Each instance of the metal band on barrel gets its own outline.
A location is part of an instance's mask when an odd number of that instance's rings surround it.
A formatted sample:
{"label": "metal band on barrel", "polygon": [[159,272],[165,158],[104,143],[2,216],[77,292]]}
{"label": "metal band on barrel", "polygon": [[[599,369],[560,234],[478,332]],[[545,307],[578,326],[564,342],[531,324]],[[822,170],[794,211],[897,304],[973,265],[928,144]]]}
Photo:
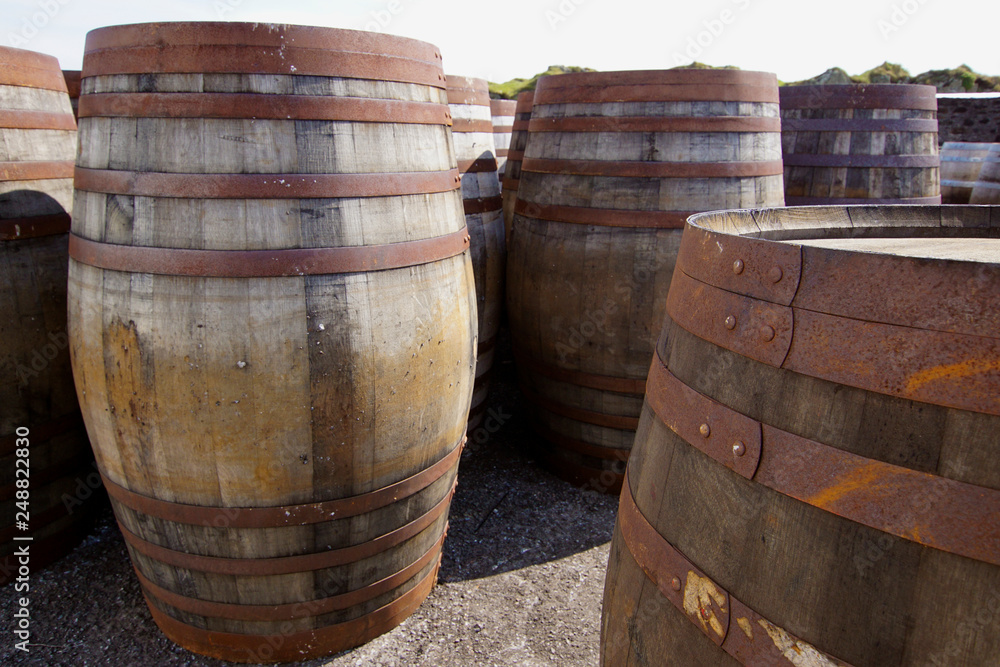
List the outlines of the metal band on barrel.
{"label": "metal band on barrel", "polygon": [[220,632],[193,627],[162,612],[147,597],[146,601],[154,620],[167,637],[185,648],[208,656],[232,660],[236,656],[256,662],[290,662],[330,655],[363,644],[397,626],[417,609],[436,583],[438,566],[435,566],[419,583],[394,601],[368,614],[352,620],[316,629],[287,634],[269,635],[252,635]]}
{"label": "metal band on barrel", "polygon": [[449,87],[447,92],[448,104],[489,107],[491,100],[488,93],[478,89]]}
{"label": "metal band on barrel", "polygon": [[738,474],[785,495],[841,517],[912,542],[994,565],[1000,565],[1000,490],[986,488],[866,458],[761,423],[684,385],[656,356],[651,367],[646,400],[661,422],[687,443]]}
{"label": "metal band on barrel", "polygon": [[125,272],[204,277],[236,277],[240,278],[321,275],[388,270],[419,265],[454,257],[468,249],[470,240],[467,228],[440,237],[381,245],[244,251],[230,250],[197,250],[118,245],[92,241],[70,234],[68,255],[77,262],[102,269]]}
{"label": "metal band on barrel", "polygon": [[537,407],[556,415],[581,422],[597,426],[622,430],[634,431],[638,428],[639,418],[621,415],[614,415],[587,410],[567,405],[552,399],[540,395],[522,384],[522,392],[529,401]]}
{"label": "metal band on barrel", "polygon": [[41,111],[15,110],[5,110],[0,116],[0,128],[13,129],[40,130],[62,130],[73,131],[77,129],[76,123],[71,113],[65,113]]}
{"label": "metal band on barrel", "polygon": [[692,83],[688,84],[654,84],[645,85],[641,84],[630,85],[582,86],[575,88],[547,88],[543,91],[539,87],[534,100],[534,108],[546,105],[567,104],[596,104],[620,102],[668,102],[672,103],[693,101],[769,103],[779,104],[778,87],[774,84],[757,86],[745,85],[707,84]]}
{"label": "metal band on barrel", "polygon": [[806,166],[804,167],[863,168],[931,168],[940,166],[940,160],[938,155],[857,155],[793,153],[784,153],[783,158],[784,167]]}
{"label": "metal band on barrel", "polygon": [[[791,196],[785,195],[786,206],[827,205],[852,205],[856,204],[871,205],[895,205],[899,204],[918,205],[941,205],[941,195],[920,197],[874,198],[847,198],[825,197]],[[949,181],[941,181],[941,186],[946,186]]]}
{"label": "metal band on barrel", "polygon": [[4,67],[0,73],[0,85],[5,86],[23,87],[67,93],[66,83],[57,61],[53,63],[52,69],[11,64],[5,61]]}
{"label": "metal band on barrel", "polygon": [[442,104],[396,100],[308,95],[292,95],[237,93],[100,93],[81,96],[79,108],[79,117],[176,118],[205,118],[224,119],[229,118],[368,122],[381,123],[451,125],[449,106]]}
{"label": "metal band on barrel", "polygon": [[693,215],[696,211],[646,211],[546,205],[540,205],[518,198],[513,212],[525,216],[548,221],[611,227],[659,229],[682,229],[689,216]]}
{"label": "metal band on barrel", "polygon": [[937,112],[938,107],[935,88],[931,86],[910,86],[894,84],[878,84],[859,86],[785,86],[780,89],[781,109],[911,109]]}
{"label": "metal band on barrel", "polygon": [[276,507],[250,507],[234,508],[198,506],[161,500],[135,493],[101,475],[110,497],[128,508],[146,515],[173,522],[192,525],[215,526],[219,521],[232,528],[266,528],[315,524],[364,514],[389,505],[402,498],[408,497],[426,488],[447,474],[458,462],[465,442],[464,437],[460,444],[442,459],[421,472],[399,482],[362,495],[322,502]]}
{"label": "metal band on barrel", "polygon": [[537,423],[533,425],[536,431],[545,439],[563,449],[595,458],[611,461],[624,462],[628,460],[631,450],[597,445],[563,435],[554,431],[542,424]]}
{"label": "metal band on barrel", "polygon": [[179,551],[152,543],[134,534],[119,521],[119,527],[128,545],[146,557],[167,565],[202,572],[226,575],[265,576],[291,574],[320,570],[347,564],[371,557],[399,545],[416,536],[446,514],[447,508],[454,492],[454,485],[430,511],[400,528],[363,543],[348,547],[301,555],[260,559],[246,558],[230,558],[202,555]]}
{"label": "metal band on barrel", "polygon": [[498,211],[502,210],[502,198],[499,196],[494,197],[471,199],[467,199],[463,200],[464,212],[467,215],[480,214],[491,211]]}
{"label": "metal band on barrel", "polygon": [[74,165],[72,161],[9,161],[0,163],[0,181],[20,181],[58,179],[69,179],[74,178]]}
{"label": "metal band on barrel", "polygon": [[603,161],[587,160],[525,158],[522,163],[522,170],[528,172],[613,177],[660,178],[708,178],[782,176],[782,160],[753,162],[685,162]]}
{"label": "metal band on barrel", "polygon": [[412,195],[445,192],[457,189],[460,181],[458,170],[423,172],[334,174],[224,174],[145,172],[121,171],[76,167],[74,178],[76,190],[112,194],[197,199],[285,199],[308,198],[356,198]]}
{"label": "metal band on barrel", "polygon": [[284,46],[271,49],[249,48],[239,45],[205,43],[194,45],[162,44],[155,46],[139,46],[87,51],[84,56],[83,78],[123,74],[178,74],[191,73],[266,74],[337,77],[407,83],[444,88],[444,79],[440,64],[371,53],[362,53]]}
{"label": "metal band on barrel", "polygon": [[515,362],[521,367],[547,378],[554,380],[588,388],[619,393],[636,395],[641,397],[645,391],[646,378],[627,378],[594,374],[562,368],[529,356],[515,349]]}
{"label": "metal band on barrel", "polygon": [[[645,575],[670,602],[720,648],[736,659],[739,664],[754,665],[781,665],[790,664],[770,633],[780,628],[759,615],[713,581],[682,553],[661,536],[642,514],[636,505],[627,471],[620,498],[618,523],[626,548]],[[809,647],[813,656],[824,661],[808,663],[842,667],[850,666],[821,652],[782,628],[779,633],[792,641],[797,655],[803,655],[803,647]],[[763,631],[751,632],[741,628],[758,628]],[[704,590],[712,590],[712,595],[704,594]]]}
{"label": "metal band on barrel", "polygon": [[751,117],[666,117],[661,116],[645,117],[615,117],[602,116],[592,117],[534,118],[527,124],[530,132],[733,132],[768,132],[781,133],[782,124],[779,118]]}
{"label": "metal band on barrel", "polygon": [[493,134],[493,126],[491,120],[473,119],[463,119],[459,118],[452,121],[452,131],[456,133],[482,133]]}
{"label": "metal band on barrel", "polygon": [[458,160],[458,169],[461,174],[472,173],[494,172],[498,170],[498,163],[493,155],[485,158],[481,157],[473,160]]}
{"label": "metal band on barrel", "polygon": [[246,621],[273,622],[318,616],[349,608],[366,602],[401,586],[438,558],[447,532],[447,528],[441,536],[423,556],[398,572],[367,586],[327,598],[278,605],[257,605],[215,602],[184,596],[161,587],[150,580],[136,567],[134,568],[141,585],[149,595],[180,611],[201,616]]}

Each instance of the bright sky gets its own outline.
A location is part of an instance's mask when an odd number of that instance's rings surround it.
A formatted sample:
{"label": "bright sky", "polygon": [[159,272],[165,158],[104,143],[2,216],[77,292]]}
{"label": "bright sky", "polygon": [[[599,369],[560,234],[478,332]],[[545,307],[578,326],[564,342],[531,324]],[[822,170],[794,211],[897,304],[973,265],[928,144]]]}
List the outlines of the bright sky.
{"label": "bright sky", "polygon": [[380,31],[424,40],[441,47],[446,72],[503,81],[519,76],[528,78],[554,64],[585,66],[601,70],[658,69],[697,61],[772,72],[785,81],[806,79],[836,65],[855,75],[887,60],[901,64],[913,73],[965,64],[982,73],[1000,75],[1000,52],[996,41],[1000,4],[994,0],[708,0],[697,2],[618,0],[279,0],[0,0],[0,44],[56,55],[64,69],[80,69],[86,32],[100,26],[155,21],[236,21],[288,23]]}

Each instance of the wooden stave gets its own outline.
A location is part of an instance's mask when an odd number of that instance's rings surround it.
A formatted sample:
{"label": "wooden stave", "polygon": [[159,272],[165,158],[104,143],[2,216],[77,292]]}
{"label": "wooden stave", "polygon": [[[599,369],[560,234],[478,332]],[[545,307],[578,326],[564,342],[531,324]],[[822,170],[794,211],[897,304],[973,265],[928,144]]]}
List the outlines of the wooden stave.
{"label": "wooden stave", "polygon": [[[453,295],[464,295],[464,304],[462,296],[450,298],[451,303],[448,307],[454,310],[451,323],[424,327],[422,329],[438,328],[438,332],[448,341],[450,350],[446,352],[439,346],[434,357],[444,352],[446,356],[458,357],[460,367],[458,371],[448,371],[462,388],[440,393],[451,395],[454,404],[444,409],[440,406],[431,408],[431,412],[443,417],[447,413],[455,412],[454,424],[435,426],[436,433],[428,439],[422,453],[394,465],[395,471],[385,463],[379,464],[383,469],[368,481],[358,480],[352,483],[357,487],[354,492],[365,492],[365,486],[376,487],[401,475],[405,477],[415,467],[419,469],[434,461],[435,457],[452,450],[458,437],[465,428],[459,428],[457,414],[461,413],[463,417],[468,407],[468,397],[471,392],[472,359],[469,355],[474,339],[474,334],[469,328],[468,320],[462,323],[461,313],[468,315],[473,312],[474,304],[471,288],[472,275],[467,252],[452,256],[439,258],[435,261],[425,264],[380,272],[377,276],[386,287],[397,290],[401,296],[395,299],[399,301],[405,295],[405,301],[415,301],[406,289],[410,283],[420,285],[434,277],[442,283],[442,292],[450,289]],[[375,214],[387,215],[394,210],[402,211],[403,207],[410,207],[415,221],[409,230],[404,229],[393,232],[394,238],[384,232],[380,233],[388,240],[409,241],[407,237],[433,239],[439,236],[441,232],[447,230],[458,232],[462,226],[460,200],[457,192],[453,188],[437,194],[419,195],[410,195],[399,197],[376,197],[365,199],[345,199],[341,202],[330,200],[303,199],[286,201],[276,200],[274,202],[260,201],[246,203],[243,207],[238,203],[222,200],[220,211],[229,216],[239,216],[241,209],[247,208],[258,215],[265,215],[279,206],[287,206],[290,214],[302,217],[302,225],[306,220],[306,212],[313,216],[317,213],[322,213],[320,219],[333,220],[331,212],[335,213],[347,223],[357,219],[367,206]],[[150,234],[145,238],[138,235],[132,237],[131,231],[108,231],[114,228],[86,219],[96,210],[101,210],[105,202],[123,200],[122,195],[106,195],[99,193],[82,193],[79,203],[81,214],[79,233],[87,237],[104,242],[117,243],[133,243],[155,247],[177,245],[184,247],[185,243],[177,244],[178,237],[184,237],[185,233],[161,235],[158,239],[156,234]],[[326,295],[333,296],[339,289],[341,296],[348,293],[344,290],[358,290],[352,284],[357,284],[356,280],[347,274],[326,276],[308,276],[290,279],[299,285],[296,289],[313,305],[302,311],[303,316],[308,312],[318,320],[330,323],[335,321],[337,308],[333,299]],[[194,211],[204,217],[211,206],[204,201],[179,201],[172,199],[151,197],[124,197],[127,205],[133,207],[138,203],[141,207],[145,207],[146,217],[145,223],[147,232],[152,228],[161,227],[180,211]],[[364,244],[365,239],[355,234],[353,238],[348,234],[335,238],[299,234],[297,229],[289,225],[287,219],[283,225],[278,225],[279,235],[268,240],[276,248],[290,248],[303,247],[322,248],[331,244],[347,246]],[[404,99],[411,97],[427,103],[441,105],[445,102],[443,85],[428,87],[421,91],[415,84],[394,84],[375,81],[369,83],[371,88],[370,97],[392,97],[384,90],[394,91]],[[422,170],[440,168],[454,168],[454,157],[448,136],[447,125],[442,122],[437,128],[429,127],[425,135],[442,148],[437,155],[430,154],[421,165],[411,165],[410,169]],[[220,278],[202,278],[196,277],[180,278],[165,276],[162,280],[164,285],[169,288],[172,284],[181,294],[193,289],[204,294],[206,289],[219,293],[221,284],[232,279]],[[128,90],[128,84],[135,81],[135,77],[127,76],[111,76],[87,77],[87,67],[85,63],[83,87],[85,97],[88,93],[113,91],[117,85],[124,92]],[[220,235],[206,237],[202,231],[200,242],[197,234],[188,234],[187,246],[207,246],[222,250],[230,250],[239,249],[242,239],[225,238]],[[105,280],[114,279],[115,271],[104,272],[74,262],[72,269],[77,289],[88,282],[94,285],[95,274],[104,276]],[[305,326],[289,340],[301,338],[301,345],[321,345],[325,339],[328,344],[332,333],[322,333],[325,328],[314,321],[306,335]],[[307,373],[304,377],[307,383],[320,380],[324,375],[324,359],[313,346],[305,355],[306,366],[313,366],[314,379],[310,380]],[[152,86],[162,85],[174,90],[184,90],[184,85],[191,86],[184,75],[151,75]],[[239,85],[239,80],[255,83],[253,75],[241,75],[231,76],[223,75],[203,77],[214,82],[218,89],[224,90]],[[118,121],[101,118],[88,117],[81,122],[85,132],[95,130],[94,126],[107,125],[116,122],[135,124],[136,121],[127,119]],[[383,525],[405,519],[405,506],[409,499],[404,498],[399,509],[383,511]],[[417,603],[425,597],[432,582],[428,577],[432,571],[436,571],[436,560],[431,571],[425,568],[423,578],[431,584],[422,584],[413,594],[407,593],[403,596],[415,599]],[[156,583],[163,583],[170,587],[169,574],[163,567],[151,567],[148,562],[145,574],[152,579],[168,577]],[[427,531],[428,536],[432,534],[436,540],[442,536],[446,523],[447,506],[444,506],[444,513]],[[205,647],[194,638],[194,630],[190,630],[191,636],[171,634],[174,639],[194,650]],[[383,632],[402,621],[406,617],[397,615],[392,618],[391,625],[381,624],[377,632],[349,640],[366,641]],[[329,88],[338,86],[355,87],[367,85],[362,81],[344,82],[338,78],[329,81],[313,82]],[[82,344],[75,347],[74,352],[82,366],[93,354],[84,350]],[[310,399],[310,392],[306,387],[304,396],[306,404],[320,405],[323,394],[314,392]],[[78,308],[74,313],[79,328],[83,330],[88,326],[93,326],[93,316],[89,322],[82,317],[83,311]],[[148,598],[151,610],[158,614],[157,621],[176,623],[170,620],[168,611],[166,618],[161,607],[154,608],[154,602]],[[178,132],[185,124],[193,121],[181,119],[172,121],[156,121],[167,127],[173,121]],[[111,475],[117,483],[125,481],[121,476],[114,474],[114,466],[102,465],[104,472]],[[328,484],[326,492],[317,485],[316,495],[334,495],[338,493],[333,485]],[[317,651],[314,655],[321,655],[330,652],[326,649],[333,645],[327,637],[326,645],[311,649]],[[436,295],[427,293],[420,297],[427,302],[427,308],[433,308]],[[322,431],[317,430],[313,436],[297,435],[298,439],[306,438],[306,442],[314,442],[316,437],[324,437]],[[405,559],[406,554],[397,548],[395,555],[389,553],[385,558]],[[266,603],[267,584],[259,584],[264,591],[257,594],[260,601]],[[247,658],[234,651],[230,653],[223,653],[225,657],[238,660]],[[302,582],[294,585],[290,582],[284,587],[294,591],[302,591]],[[313,418],[330,424],[333,414],[326,414],[321,417],[317,415]],[[422,304],[415,308],[411,306],[409,310],[422,310],[425,318],[431,313]],[[291,488],[285,495],[287,500],[294,500],[294,495],[302,493]],[[324,206],[338,205],[344,207],[340,213],[331,208],[317,208],[317,204]],[[150,214],[150,206],[153,202],[165,210]],[[403,589],[396,589],[388,595],[395,598],[404,593]],[[80,162],[92,167],[108,165],[97,165],[87,161],[86,153]],[[114,457],[107,452],[103,452],[110,455],[103,457],[102,463],[106,464]],[[287,283],[287,278],[272,279],[272,285],[281,282]],[[261,502],[258,498],[246,497],[243,502]],[[142,484],[135,485],[137,480],[133,479],[131,485],[143,492]],[[207,621],[203,619],[187,619],[193,623],[199,622],[204,625]],[[363,517],[353,522],[359,526],[367,520]],[[450,478],[453,482],[455,469],[454,464],[450,471]],[[359,617],[364,616],[364,609],[354,611]],[[275,127],[279,127],[283,121],[277,120],[271,124]],[[442,373],[435,373],[432,369],[430,382],[434,382],[434,376]],[[298,417],[291,413],[285,417],[301,419],[302,414]],[[258,170],[263,171],[273,171],[262,165]],[[315,465],[315,456],[309,456],[310,463]],[[240,599],[240,603],[253,599],[252,595],[248,598]],[[321,623],[322,620],[311,619],[309,623]],[[390,405],[385,398],[380,398],[384,405]],[[101,424],[94,424],[94,429],[101,430]],[[234,123],[238,127],[242,121],[224,121]],[[326,371],[333,371],[334,367],[326,365]],[[338,352],[327,347],[325,352]],[[306,424],[306,433],[313,429]],[[342,349],[341,356],[350,353]],[[350,429],[345,429],[342,433],[350,434]],[[324,464],[329,472],[331,464]],[[262,654],[257,657],[262,659],[268,657]],[[121,471],[121,464],[117,463],[117,469]],[[345,165],[349,174],[351,166]],[[413,345],[416,349],[416,341],[410,341]],[[122,508],[118,505],[119,512],[123,512]],[[143,320],[137,315],[134,319]],[[393,512],[400,516],[392,517]],[[177,528],[170,531],[176,534]],[[239,131],[231,133],[238,136]],[[357,409],[361,409],[363,405],[358,405]],[[315,429],[327,428],[316,426]],[[451,440],[446,445],[444,440]],[[196,91],[203,90],[199,86]],[[439,358],[442,363],[445,358]],[[297,392],[302,393],[302,387]],[[453,187],[458,185],[456,180]],[[421,214],[425,219],[420,220]],[[122,279],[117,278],[118,284]],[[407,352],[406,357],[412,356]],[[403,393],[402,386],[399,393]],[[443,302],[437,305],[444,306]],[[275,497],[273,492],[269,495]],[[399,126],[405,128],[411,126]]]}
{"label": "wooden stave", "polygon": [[970,204],[969,199],[982,164],[982,159],[989,150],[989,144],[966,142],[945,142],[941,148],[941,176],[942,204]]}
{"label": "wooden stave", "polygon": [[[884,155],[874,165],[854,167],[826,165],[785,165],[785,197],[790,205],[881,204],[940,204],[940,176],[934,165],[908,166],[903,162],[908,156],[932,158],[938,154],[936,132],[915,128],[912,132],[898,130],[884,134],[883,142],[891,138],[894,143],[909,142],[911,151],[901,156],[878,151],[871,145],[878,131],[865,129],[850,135],[849,155]],[[815,116],[814,124],[828,118],[856,118],[861,124],[879,118],[910,119],[911,124],[936,119],[936,100],[934,87],[915,85],[860,85],[798,86],[780,88],[783,121],[798,119],[805,123]],[[848,138],[846,132],[782,130],[783,153],[788,162],[793,162],[793,156],[805,159],[812,155],[822,157]],[[805,150],[794,150],[801,141]]]}
{"label": "wooden stave", "polygon": [[530,120],[534,96],[534,91],[525,91],[518,95],[508,154],[502,179],[502,196],[506,243],[509,245],[517,191],[520,175],[520,167],[527,139],[527,124]]}
{"label": "wooden stave", "polygon": [[[640,290],[632,291],[633,299],[638,291],[650,291],[649,297],[657,291],[666,291],[673,269],[673,260],[681,236],[676,230],[664,229],[636,229],[629,232],[636,235],[636,243],[646,248],[646,254],[659,259],[652,264],[636,265],[635,272],[631,269],[632,253],[626,248],[611,248],[613,259],[602,262],[603,271],[612,266],[611,275],[617,276],[625,287],[625,292],[630,292],[629,283],[641,286]],[[524,327],[524,304],[518,304],[512,296],[520,290],[528,290],[523,276],[518,276],[517,272],[529,273],[524,267],[513,267],[516,261],[524,261],[532,253],[537,254],[545,242],[551,243],[553,234],[568,238],[578,234],[583,238],[582,230],[591,228],[570,222],[556,222],[540,220],[540,216],[529,216],[515,212],[513,228],[519,231],[521,238],[515,232],[510,238],[510,252],[517,260],[509,262],[508,277],[508,309],[513,333]],[[549,193],[562,187],[570,191],[580,192],[591,186],[595,192],[620,192],[628,186],[629,179],[621,177],[551,176],[525,171],[522,165],[522,175],[517,196],[519,208],[526,202],[529,206],[534,202],[549,203]],[[555,432],[573,441],[584,440],[592,444],[620,449],[622,442],[631,439],[631,431],[599,425],[591,424],[565,432],[566,425],[565,414],[553,416],[552,410],[535,403],[533,411],[542,432]],[[571,409],[601,412],[602,395],[612,402],[634,401],[637,396],[613,392],[603,393],[586,389],[581,396],[578,389],[564,383],[563,387],[569,390],[570,395],[577,394],[576,398],[563,398],[561,402]],[[594,467],[595,459],[590,459],[589,464],[594,471],[593,480],[584,480],[583,485],[607,492],[617,490],[621,478],[622,466],[620,458],[617,454]],[[563,87],[549,88],[544,78],[534,96],[535,104],[532,111],[532,119],[547,118],[551,115],[561,116],[559,102]],[[649,355],[647,349],[627,361],[628,371],[622,372],[621,367],[626,364],[619,364],[617,370],[612,365],[604,368],[576,368],[577,361],[571,362],[573,369],[595,374],[638,379],[645,378],[644,358]],[[656,334],[653,330],[663,316],[662,304],[649,298],[644,315],[631,314],[631,321],[641,322],[645,332],[647,321],[650,350]],[[518,368],[524,389],[529,393],[537,392],[539,384],[546,382],[530,369]],[[564,470],[581,465],[587,465],[587,458],[581,458],[580,453],[557,447],[558,457],[570,462]],[[579,298],[554,284],[534,285],[529,290],[536,295],[562,291],[569,298]],[[550,363],[558,356],[557,351],[549,349],[539,353],[533,349],[523,350],[524,356],[531,357]],[[540,156],[537,141],[540,133],[529,132],[525,159]],[[595,291],[602,294],[615,284],[614,279],[608,279],[603,287],[588,284],[581,292]],[[575,102],[567,107],[566,115],[581,114],[584,106]],[[770,188],[780,190],[780,179],[776,173],[770,178]],[[586,345],[598,348],[607,343],[599,335],[593,343],[588,341]],[[606,470],[618,474],[617,482],[609,485]],[[558,202],[579,206],[588,206],[588,201],[576,201]],[[770,191],[762,201],[780,203]],[[577,324],[581,331],[583,326],[595,327],[593,322],[580,320]],[[720,201],[705,208],[726,208],[728,203]],[[622,297],[607,292],[608,304]],[[525,347],[515,332],[514,347]],[[685,73],[684,86],[690,85],[690,77],[697,74]],[[634,419],[638,414],[637,407],[627,411]],[[587,429],[591,431],[590,437],[597,437],[592,443],[584,433]],[[567,331],[553,333],[566,339]],[[612,419],[624,416],[616,413],[606,417]],[[603,86],[599,83],[594,85],[594,90],[602,90]],[[549,105],[537,103],[540,99],[549,101]],[[573,473],[574,480],[579,483],[580,475]],[[772,106],[770,110],[775,117],[778,110]],[[652,82],[657,83],[657,73],[653,73]],[[629,110],[628,115],[633,116],[640,112]],[[568,157],[580,157],[586,149],[580,149],[580,154]],[[570,133],[553,133],[558,136],[565,136]],[[639,208],[659,208],[655,205]],[[539,341],[532,341],[531,346],[536,346]],[[672,222],[664,225],[668,227],[677,223]],[[561,340],[565,348],[568,340]],[[575,322],[566,322],[567,327]],[[548,177],[552,181],[541,181]],[[546,261],[540,260],[539,267]],[[603,473],[605,480],[599,480]],[[577,178],[579,183],[570,179]],[[744,199],[743,205],[749,205]],[[559,466],[553,466],[558,472]]]}
{"label": "wooden stave", "polygon": [[[483,420],[494,360],[494,346],[499,328],[503,297],[506,250],[502,232],[502,202],[500,198],[499,165],[493,132],[466,131],[455,126],[452,133],[461,170],[461,163],[485,164],[482,171],[466,171],[462,173],[462,187],[476,288],[478,321],[478,350],[476,368],[476,379],[468,426],[469,433],[479,427]],[[492,103],[487,101],[489,97],[488,83],[483,79],[448,75],[449,99],[462,100],[449,104],[454,120],[469,118],[473,123],[487,121],[492,128]]]}
{"label": "wooden stave", "polygon": [[[647,402],[630,464],[632,490],[642,512],[665,538],[704,568],[718,585],[779,626],[852,665],[910,664],[929,655],[975,662],[995,653],[995,632],[961,632],[964,605],[987,609],[1000,572],[997,566],[896,537],[783,495],[714,463],[663,424]],[[996,449],[997,416],[923,403],[829,382],[752,360],[690,334],[668,316],[653,364],[664,363],[682,382],[740,412],[811,439],[895,465],[1000,491],[1000,472],[990,452]],[[602,665],[624,664],[630,651],[634,660],[694,651],[698,664],[755,664],[733,659],[702,635],[697,651],[690,644],[701,631],[664,597],[638,566],[616,528],[606,590],[602,637]],[[995,239],[1000,237],[993,215],[965,228],[949,226],[964,214],[981,218],[982,209],[967,207],[945,211],[905,206],[895,217],[899,226],[915,219],[930,222],[928,234],[952,234]],[[747,215],[730,214],[730,231],[759,234],[757,223],[742,224]],[[883,603],[895,608],[906,605],[908,596],[914,598],[904,618],[880,613]],[[778,234],[782,211],[776,211],[765,234]],[[959,594],[953,590],[957,581],[976,582]],[[811,563],[824,563],[827,569],[805,574]],[[642,614],[638,606],[658,601],[653,610]],[[818,216],[802,208],[802,223]],[[805,224],[789,238],[811,232]],[[742,545],[735,555],[722,544]],[[829,407],[828,412],[811,409],[818,403]],[[648,650],[638,633],[649,634]],[[945,618],[951,631],[937,629]],[[996,620],[988,615],[982,631]],[[781,550],[781,539],[795,549]],[[729,632],[738,632],[731,618]],[[817,607],[816,599],[831,600]]]}
{"label": "wooden stave", "polygon": [[995,204],[1000,203],[1000,146],[993,144],[984,159],[981,169],[973,186],[969,201],[970,204]]}

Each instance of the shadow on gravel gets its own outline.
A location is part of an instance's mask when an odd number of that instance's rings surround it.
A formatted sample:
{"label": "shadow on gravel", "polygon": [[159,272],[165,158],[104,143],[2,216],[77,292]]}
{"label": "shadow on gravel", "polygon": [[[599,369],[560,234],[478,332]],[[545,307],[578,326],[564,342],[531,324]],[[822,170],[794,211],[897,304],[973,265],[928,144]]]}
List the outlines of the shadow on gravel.
{"label": "shadow on gravel", "polygon": [[459,483],[450,511],[450,526],[440,571],[440,581],[449,582],[479,578],[559,559],[611,541],[618,501],[617,496],[584,491],[561,480],[543,469],[532,453],[542,442],[530,426],[526,400],[517,387],[508,331],[504,327],[499,334],[487,416],[481,432],[472,434],[460,464]]}

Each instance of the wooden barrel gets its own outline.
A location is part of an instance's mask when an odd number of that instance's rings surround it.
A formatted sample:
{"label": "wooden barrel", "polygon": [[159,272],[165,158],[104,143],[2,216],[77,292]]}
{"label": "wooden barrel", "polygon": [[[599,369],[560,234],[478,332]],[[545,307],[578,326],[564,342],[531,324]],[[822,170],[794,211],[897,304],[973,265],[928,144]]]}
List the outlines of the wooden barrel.
{"label": "wooden barrel", "polygon": [[668,313],[650,371],[644,408],[624,487],[608,567],[602,622],[602,664],[897,666],[908,665],[994,666],[1000,650],[1000,258],[1000,207],[857,206],[719,212],[693,217],[686,228],[668,301]]}
{"label": "wooden barrel", "polygon": [[514,209],[521,170],[521,163],[523,159],[534,96],[534,91],[526,91],[518,94],[507,158],[502,176],[502,188],[501,193],[502,199],[505,230],[505,239],[509,247],[511,227],[514,215]]}
{"label": "wooden barrel", "polygon": [[780,88],[785,195],[787,205],[852,204],[940,204],[936,87],[923,85],[876,84],[869,85],[787,86]]}
{"label": "wooden barrel", "polygon": [[684,220],[696,210],[783,205],[777,82],[774,74],[732,71],[672,70],[573,74],[541,78],[536,90],[517,198],[509,254],[508,315],[520,382],[533,408],[537,430],[550,442],[542,457],[556,473],[577,484],[607,492],[617,492],[639,418],[649,358],[655,345]]}
{"label": "wooden barrel", "polygon": [[974,184],[970,199],[970,204],[1000,204],[1000,144],[991,144],[987,154],[984,158],[980,172]]}
{"label": "wooden barrel", "polygon": [[502,181],[510,145],[517,104],[516,100],[491,99],[490,103],[494,133],[495,152],[498,165],[498,179]]}
{"label": "wooden barrel", "polygon": [[78,118],[78,104],[80,93],[81,71],[71,70],[62,70],[63,73],[72,107],[74,118]]}
{"label": "wooden barrel", "polygon": [[469,231],[477,301],[478,323],[478,344],[475,385],[468,424],[470,433],[482,422],[486,408],[503,300],[504,276],[506,259],[502,212],[488,83],[485,79],[449,75],[447,79],[449,105],[453,119],[452,129],[461,178],[466,223]]}
{"label": "wooden barrel", "polygon": [[66,330],[66,290],[73,168],[76,146],[76,130],[62,73],[54,56],[0,46],[0,298],[0,504],[3,510],[0,546],[0,584],[17,577],[23,561],[14,552],[28,546],[31,560],[19,574],[28,574],[68,552],[88,530],[99,483],[88,486],[93,461],[73,383]]}
{"label": "wooden barrel", "polygon": [[984,158],[993,144],[987,143],[953,142],[945,142],[941,148],[940,156],[941,162],[941,182],[942,204],[969,204],[971,193],[980,171]]}
{"label": "wooden barrel", "polygon": [[70,341],[84,418],[122,531],[152,616],[166,635],[189,650],[230,661],[263,662],[299,660],[352,648],[396,626],[417,608],[435,582],[472,390],[475,331],[474,289],[439,51],[429,44],[385,35],[299,26],[232,23],[165,23],[108,27],[89,32],[84,56],[75,209],[70,246]]}

